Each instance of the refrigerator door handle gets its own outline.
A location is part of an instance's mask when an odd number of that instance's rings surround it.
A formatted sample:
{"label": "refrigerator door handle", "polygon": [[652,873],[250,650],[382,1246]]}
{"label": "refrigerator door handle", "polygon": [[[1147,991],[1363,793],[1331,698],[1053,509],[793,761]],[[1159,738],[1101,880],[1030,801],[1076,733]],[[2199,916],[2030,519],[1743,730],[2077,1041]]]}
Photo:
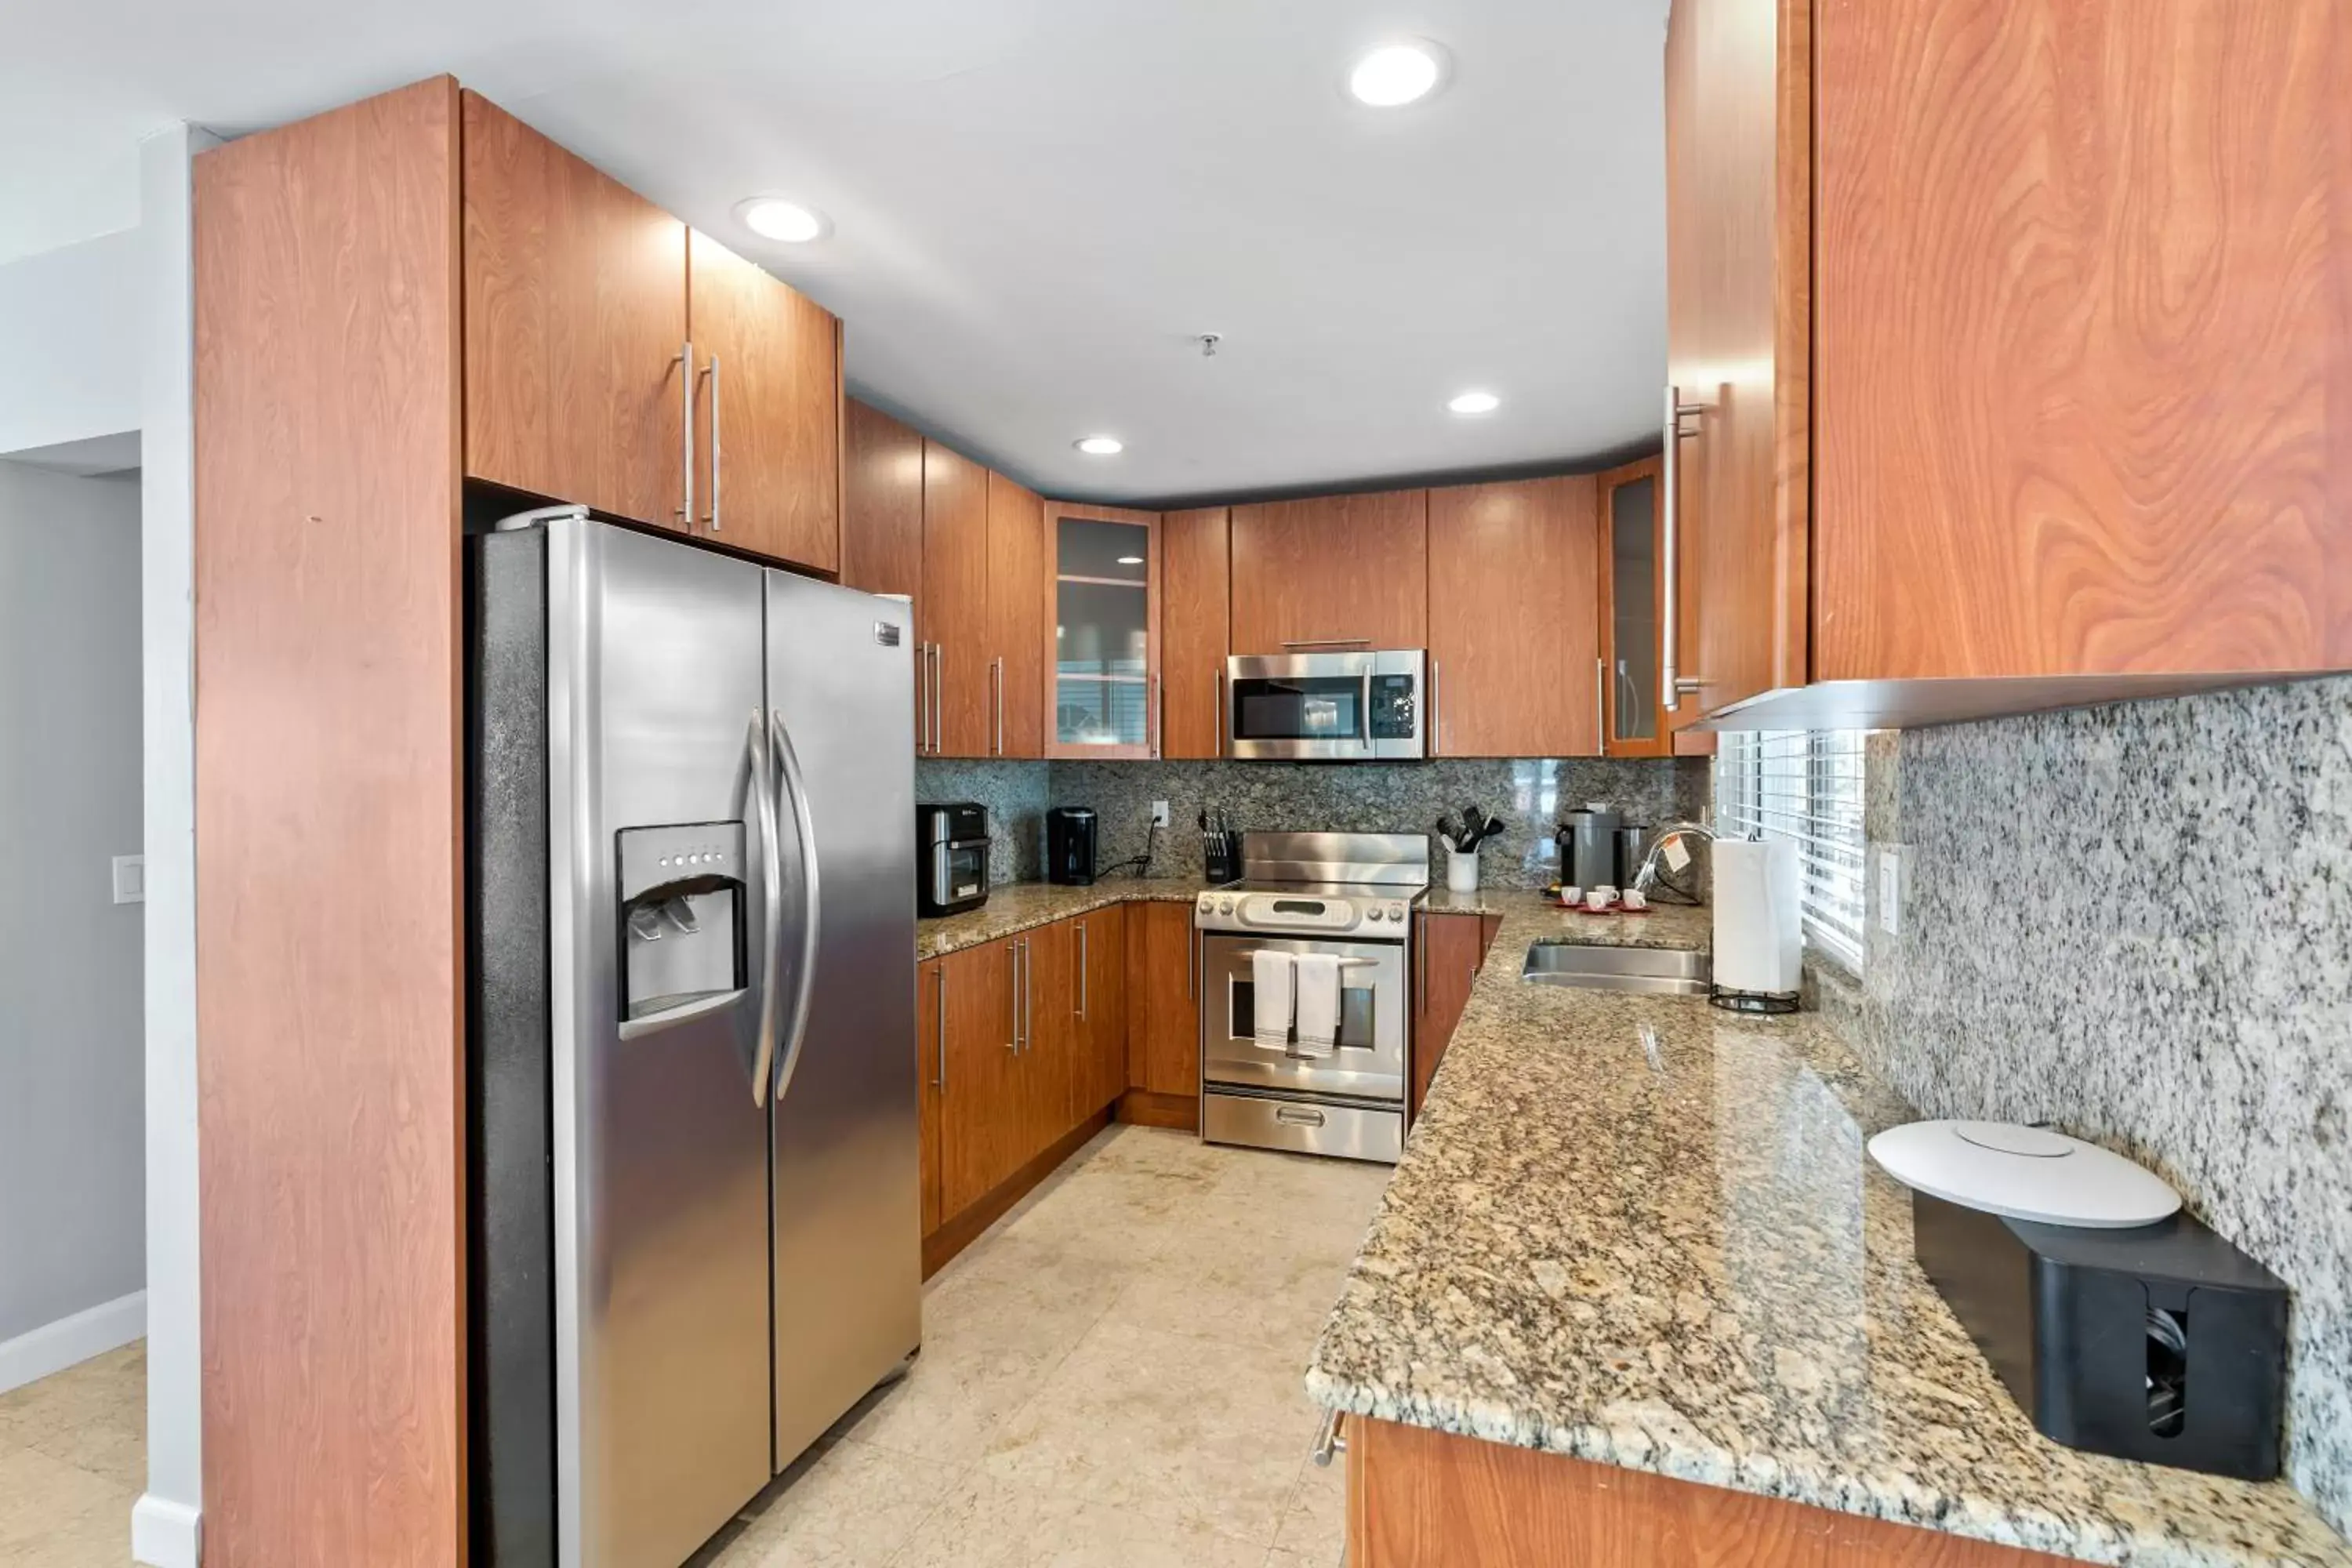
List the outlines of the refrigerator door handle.
{"label": "refrigerator door handle", "polygon": [[776,1043],[775,993],[778,981],[779,931],[782,920],[782,871],[779,834],[764,711],[756,708],[751,710],[749,740],[751,761],[751,787],[761,839],[761,859],[765,939],[762,945],[758,1043],[751,1072],[751,1090],[754,1105],[765,1108]]}
{"label": "refrigerator door handle", "polygon": [[[805,1038],[807,1020],[814,994],[814,973],[817,958],[821,902],[814,827],[810,816],[804,778],[781,710],[771,710],[772,735],[780,766],[779,796],[787,795],[800,857],[799,885],[802,896],[800,957],[794,978],[794,995],[790,1024],[783,1036],[782,1058],[777,1068],[772,1099],[781,1103],[795,1073]],[[772,959],[780,945],[776,933],[772,932],[769,944]]]}

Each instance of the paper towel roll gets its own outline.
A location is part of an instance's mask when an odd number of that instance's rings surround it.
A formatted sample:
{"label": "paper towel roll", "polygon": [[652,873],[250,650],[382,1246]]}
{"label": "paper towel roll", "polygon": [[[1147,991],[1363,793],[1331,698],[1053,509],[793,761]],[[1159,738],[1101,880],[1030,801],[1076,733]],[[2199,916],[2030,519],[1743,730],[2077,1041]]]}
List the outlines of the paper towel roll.
{"label": "paper towel roll", "polygon": [[1800,991],[1801,962],[1800,861],[1797,845],[1784,838],[1760,841],[1719,840],[1712,847],[1713,916],[1713,980],[1719,989],[1790,995]]}

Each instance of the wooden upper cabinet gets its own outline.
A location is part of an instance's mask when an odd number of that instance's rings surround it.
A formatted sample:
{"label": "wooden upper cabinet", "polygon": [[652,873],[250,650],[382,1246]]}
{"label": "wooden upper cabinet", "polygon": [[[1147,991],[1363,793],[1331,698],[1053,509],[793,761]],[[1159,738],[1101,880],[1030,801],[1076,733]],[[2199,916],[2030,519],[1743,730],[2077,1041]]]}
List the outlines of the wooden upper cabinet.
{"label": "wooden upper cabinet", "polygon": [[1164,692],[1159,659],[1161,562],[1159,513],[1051,500],[1045,503],[1044,542],[1049,562],[1043,633],[1048,706],[1043,737],[1047,756],[1101,759],[1147,759],[1160,754]]}
{"label": "wooden upper cabinet", "polygon": [[1230,604],[1229,512],[1225,507],[1170,512],[1161,518],[1159,532],[1160,560],[1159,664],[1162,755],[1169,758],[1206,759],[1223,755]]}
{"label": "wooden upper cabinet", "polygon": [[1564,477],[1444,488],[1428,491],[1428,637],[1432,754],[1458,757],[1528,757],[1600,754],[1596,483],[1591,475]]}
{"label": "wooden upper cabinet", "polygon": [[853,398],[845,402],[844,511],[839,573],[844,584],[875,594],[904,594],[915,601],[917,627],[922,626],[924,440],[917,432],[886,414]]}
{"label": "wooden upper cabinet", "polygon": [[1659,685],[1662,669],[1661,618],[1665,573],[1662,547],[1662,464],[1654,457],[1597,475],[1599,632],[1604,751],[1612,756],[1657,756],[1674,753],[1675,738]]}
{"label": "wooden upper cabinet", "polygon": [[841,566],[841,411],[839,332],[835,318],[786,284],[698,233],[689,237],[690,335],[697,362],[697,535],[814,571],[835,572]]}
{"label": "wooden upper cabinet", "polygon": [[924,602],[921,626],[931,665],[932,754],[967,758],[991,755],[994,741],[991,638],[989,634],[990,530],[989,472],[936,441],[923,447],[922,517]]}
{"label": "wooden upper cabinet", "polygon": [[1038,495],[992,471],[985,474],[987,524],[986,645],[994,670],[988,754],[1032,759],[1043,757],[1047,684],[1045,647],[1050,636],[1046,608],[1047,554],[1043,500]]}
{"label": "wooden upper cabinet", "polygon": [[2022,1],[1987,9],[1956,0],[1878,0],[1822,8],[1815,19],[1819,319],[1814,350],[1816,674],[1818,679],[2334,669],[2352,665],[2352,7],[2335,0],[2217,6],[2196,0]]}
{"label": "wooden upper cabinet", "polygon": [[462,94],[465,471],[468,477],[646,523],[683,527],[688,481],[684,424],[688,378],[679,360],[688,333],[686,226],[474,93]]}
{"label": "wooden upper cabinet", "polygon": [[1809,679],[1807,406],[1810,282],[1810,0],[1674,0],[1665,46],[1668,261],[1668,379],[1689,413],[1667,461],[1679,460],[1681,676],[1702,682],[1696,700],[1681,700],[1678,720]]}
{"label": "wooden upper cabinet", "polygon": [[1231,637],[1234,654],[1264,655],[1361,648],[1422,648],[1427,645],[1428,491],[1413,489],[1239,505],[1231,509]]}

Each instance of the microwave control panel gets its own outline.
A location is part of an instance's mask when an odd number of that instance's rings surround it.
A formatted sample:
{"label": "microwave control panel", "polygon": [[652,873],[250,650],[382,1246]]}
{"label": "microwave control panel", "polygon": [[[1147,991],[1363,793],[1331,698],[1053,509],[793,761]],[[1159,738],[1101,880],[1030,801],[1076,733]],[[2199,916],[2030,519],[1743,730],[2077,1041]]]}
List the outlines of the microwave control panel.
{"label": "microwave control panel", "polygon": [[1410,741],[1418,734],[1416,678],[1410,674],[1376,674],[1370,677],[1370,737],[1373,740]]}

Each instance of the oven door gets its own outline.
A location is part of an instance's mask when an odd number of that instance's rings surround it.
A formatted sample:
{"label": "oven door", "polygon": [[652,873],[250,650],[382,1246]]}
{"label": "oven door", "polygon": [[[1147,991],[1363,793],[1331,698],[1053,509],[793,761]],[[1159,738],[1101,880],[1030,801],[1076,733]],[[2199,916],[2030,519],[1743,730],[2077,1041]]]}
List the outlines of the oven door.
{"label": "oven door", "polygon": [[1410,651],[1330,653],[1273,657],[1237,656],[1228,659],[1228,754],[1239,759],[1335,761],[1418,758],[1423,756],[1420,694],[1424,655]]}
{"label": "oven door", "polygon": [[[1202,995],[1202,1074],[1206,1083],[1381,1102],[1403,1100],[1409,1036],[1408,966],[1402,942],[1321,942],[1209,933],[1202,939],[1204,987]],[[1364,963],[1348,964],[1341,971],[1341,1019],[1336,1049],[1327,1058],[1301,1058],[1293,1045],[1283,1051],[1256,1044],[1253,954],[1265,949],[1297,953],[1323,952]]]}

